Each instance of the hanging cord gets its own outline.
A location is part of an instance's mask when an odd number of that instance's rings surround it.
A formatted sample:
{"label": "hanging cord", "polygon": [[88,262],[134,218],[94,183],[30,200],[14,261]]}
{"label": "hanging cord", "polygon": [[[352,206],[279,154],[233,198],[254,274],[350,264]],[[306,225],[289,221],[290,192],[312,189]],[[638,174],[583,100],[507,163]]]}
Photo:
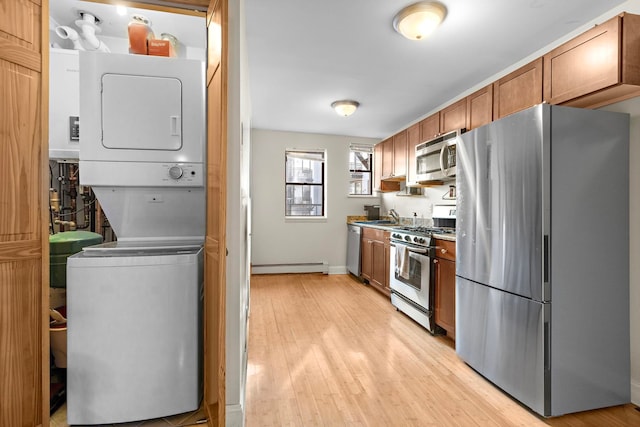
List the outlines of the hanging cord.
{"label": "hanging cord", "polygon": [[[53,212],[51,204],[51,197],[49,194],[48,199],[49,204],[50,222],[50,233],[52,234],[56,234],[54,226],[54,221]],[[53,188],[53,173],[51,165],[49,163],[50,179],[50,188]]]}
{"label": "hanging cord", "polygon": [[[69,216],[74,214],[74,212],[69,212],[67,213],[61,213],[57,216],[62,217]],[[96,199],[94,199],[86,203],[86,206],[90,206],[91,204],[95,203]],[[77,214],[84,211],[84,206],[83,208],[76,211],[75,210],[75,214]]]}

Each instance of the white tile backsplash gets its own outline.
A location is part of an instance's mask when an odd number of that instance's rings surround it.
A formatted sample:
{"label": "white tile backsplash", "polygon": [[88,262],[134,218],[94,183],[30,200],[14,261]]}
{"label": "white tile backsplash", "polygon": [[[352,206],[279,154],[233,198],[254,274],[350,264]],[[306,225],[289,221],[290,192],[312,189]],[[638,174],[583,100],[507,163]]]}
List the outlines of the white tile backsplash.
{"label": "white tile backsplash", "polygon": [[417,215],[417,221],[418,225],[429,226],[433,225],[432,218],[433,206],[441,204],[455,205],[455,199],[449,199],[449,185],[455,185],[455,181],[450,184],[446,184],[437,186],[423,188],[423,196],[400,196],[395,192],[381,193],[381,204],[380,215],[387,216],[390,209],[394,209],[401,218],[403,223],[412,224],[413,216],[414,211]]}

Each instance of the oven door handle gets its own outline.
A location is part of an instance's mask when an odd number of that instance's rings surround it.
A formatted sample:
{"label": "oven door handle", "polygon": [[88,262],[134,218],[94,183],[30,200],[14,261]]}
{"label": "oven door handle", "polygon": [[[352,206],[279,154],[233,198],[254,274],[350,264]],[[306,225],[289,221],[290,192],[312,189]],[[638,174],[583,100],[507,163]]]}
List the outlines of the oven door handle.
{"label": "oven door handle", "polygon": [[[410,252],[422,254],[426,254],[428,253],[430,249],[435,248],[430,246],[428,247],[422,248],[418,248],[406,245],[405,245]],[[393,242],[392,241],[391,246],[395,246],[395,243]]]}
{"label": "oven door handle", "polygon": [[428,249],[426,248],[414,248],[408,247],[409,252],[411,252],[421,254],[426,254],[428,253]]}

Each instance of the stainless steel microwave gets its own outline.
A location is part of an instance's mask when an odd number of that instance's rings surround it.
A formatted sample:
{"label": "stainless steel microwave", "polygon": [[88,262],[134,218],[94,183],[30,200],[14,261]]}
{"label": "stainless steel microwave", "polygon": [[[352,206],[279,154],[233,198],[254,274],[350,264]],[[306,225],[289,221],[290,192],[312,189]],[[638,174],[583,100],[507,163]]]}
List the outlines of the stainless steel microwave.
{"label": "stainless steel microwave", "polygon": [[437,181],[449,181],[455,179],[456,171],[456,143],[458,138],[464,131],[464,129],[446,133],[435,138],[417,145],[415,148],[415,158],[416,182],[423,183]]}

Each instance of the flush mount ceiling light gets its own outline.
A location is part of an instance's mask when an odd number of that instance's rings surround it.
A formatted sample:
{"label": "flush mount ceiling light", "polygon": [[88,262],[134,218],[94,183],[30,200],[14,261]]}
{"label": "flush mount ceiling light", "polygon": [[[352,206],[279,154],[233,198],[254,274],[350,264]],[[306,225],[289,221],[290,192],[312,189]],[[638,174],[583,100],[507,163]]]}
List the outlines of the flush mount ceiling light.
{"label": "flush mount ceiling light", "polygon": [[421,40],[431,34],[440,24],[445,18],[447,11],[446,7],[442,3],[436,2],[420,2],[408,6],[403,9],[394,17],[393,24],[395,30],[405,37],[411,40]]}
{"label": "flush mount ceiling light", "polygon": [[359,105],[358,101],[348,100],[340,100],[332,103],[331,106],[336,112],[340,116],[348,117],[355,112]]}

